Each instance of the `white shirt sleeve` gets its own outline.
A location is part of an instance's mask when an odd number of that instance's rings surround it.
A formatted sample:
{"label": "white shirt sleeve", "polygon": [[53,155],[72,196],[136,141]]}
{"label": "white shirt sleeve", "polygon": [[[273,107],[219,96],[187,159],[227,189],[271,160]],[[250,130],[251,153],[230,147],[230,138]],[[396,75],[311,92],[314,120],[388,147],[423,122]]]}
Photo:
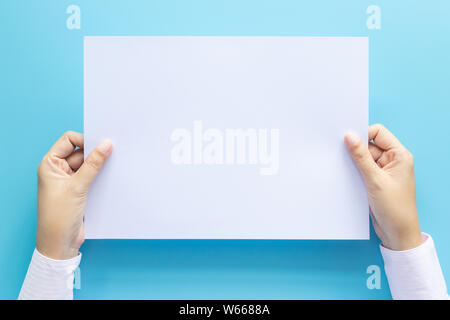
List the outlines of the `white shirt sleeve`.
{"label": "white shirt sleeve", "polygon": [[81,254],[69,260],[56,260],[48,258],[41,254],[35,249],[23,284],[19,296],[19,300],[73,300],[73,291],[74,273],[80,262],[81,258]]}
{"label": "white shirt sleeve", "polygon": [[[446,285],[435,249],[433,239],[428,234],[423,234],[424,243],[413,249],[402,251],[396,251],[380,246],[385,265],[385,269],[393,299],[449,299]],[[40,299],[73,300],[73,289],[74,273],[81,260],[81,254],[69,260],[56,260],[45,257],[35,249],[19,296],[21,300]]]}
{"label": "white shirt sleeve", "polygon": [[435,248],[433,240],[429,235],[423,233],[424,243],[417,247],[409,250],[401,251],[396,251],[390,250],[382,246],[380,246],[385,265],[385,269],[391,292],[393,299],[423,300],[427,299],[449,299],[445,282]]}

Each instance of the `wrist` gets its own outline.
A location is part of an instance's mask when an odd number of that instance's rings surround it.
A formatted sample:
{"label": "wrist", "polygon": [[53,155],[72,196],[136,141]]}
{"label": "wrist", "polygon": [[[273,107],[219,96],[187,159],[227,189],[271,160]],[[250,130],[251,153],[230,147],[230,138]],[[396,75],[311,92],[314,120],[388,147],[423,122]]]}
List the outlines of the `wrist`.
{"label": "wrist", "polygon": [[384,239],[382,242],[383,247],[391,250],[398,251],[403,251],[415,248],[419,246],[424,242],[422,234],[420,229],[405,235],[399,236],[388,239]]}
{"label": "wrist", "polygon": [[48,258],[55,260],[68,260],[73,258],[79,255],[79,251],[76,249],[58,250],[42,248],[37,246],[36,248],[39,253]]}
{"label": "wrist", "polygon": [[51,259],[58,260],[66,260],[71,259],[79,255],[78,248],[74,248],[72,247],[59,244],[56,242],[51,242],[49,243],[45,241],[41,241],[37,238],[36,244],[36,248],[39,253]]}

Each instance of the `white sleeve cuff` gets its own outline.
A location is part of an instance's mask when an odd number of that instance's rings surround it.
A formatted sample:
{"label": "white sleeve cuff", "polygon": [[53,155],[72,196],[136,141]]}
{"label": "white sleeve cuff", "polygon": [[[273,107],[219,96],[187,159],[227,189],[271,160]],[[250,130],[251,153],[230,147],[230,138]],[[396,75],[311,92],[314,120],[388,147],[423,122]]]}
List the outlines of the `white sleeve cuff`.
{"label": "white sleeve cuff", "polygon": [[424,243],[415,248],[403,251],[398,251],[390,250],[380,245],[381,252],[384,260],[386,273],[393,299],[406,299],[411,300],[434,299],[448,299],[446,284],[442,272],[436,252],[433,240],[429,235],[423,233]]}
{"label": "white sleeve cuff", "polygon": [[73,291],[74,273],[80,263],[81,257],[81,253],[76,257],[66,260],[55,260],[44,256],[35,249],[19,296],[19,300],[69,300],[73,299]]}

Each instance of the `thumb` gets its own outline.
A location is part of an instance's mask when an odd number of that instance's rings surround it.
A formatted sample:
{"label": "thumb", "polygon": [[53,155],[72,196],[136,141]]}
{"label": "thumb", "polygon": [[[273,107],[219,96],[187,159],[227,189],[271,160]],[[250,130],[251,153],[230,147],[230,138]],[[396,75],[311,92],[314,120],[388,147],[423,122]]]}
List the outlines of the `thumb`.
{"label": "thumb", "polygon": [[80,187],[87,192],[87,190],[106,162],[112,151],[113,147],[111,140],[104,140],[92,151],[78,170],[76,174],[77,183],[80,184]]}
{"label": "thumb", "polygon": [[357,134],[352,132],[348,132],[345,137],[345,143],[353,160],[359,169],[363,177],[366,182],[371,180],[373,176],[377,173],[378,169],[379,169],[372,156],[368,148]]}

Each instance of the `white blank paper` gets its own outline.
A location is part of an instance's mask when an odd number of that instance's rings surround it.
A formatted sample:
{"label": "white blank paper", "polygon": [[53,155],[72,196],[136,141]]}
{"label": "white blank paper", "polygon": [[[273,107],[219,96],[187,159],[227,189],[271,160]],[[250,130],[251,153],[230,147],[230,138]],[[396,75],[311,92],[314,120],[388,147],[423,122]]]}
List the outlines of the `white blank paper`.
{"label": "white blank paper", "polygon": [[367,140],[368,116],[368,39],[364,37],[85,37],[85,154],[89,153],[102,139],[109,138],[114,142],[114,151],[103,170],[90,189],[85,217],[85,238],[212,239],[369,239],[369,219],[368,204],[362,179],[347,152],[343,140],[345,133],[351,130]]}

